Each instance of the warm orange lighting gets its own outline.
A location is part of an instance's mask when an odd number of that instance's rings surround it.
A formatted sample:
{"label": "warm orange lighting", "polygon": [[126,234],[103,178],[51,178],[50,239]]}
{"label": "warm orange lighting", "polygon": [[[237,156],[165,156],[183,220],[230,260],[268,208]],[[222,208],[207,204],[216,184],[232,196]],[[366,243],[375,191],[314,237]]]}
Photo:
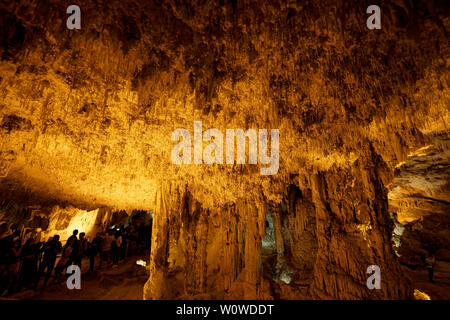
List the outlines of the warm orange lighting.
{"label": "warm orange lighting", "polygon": [[146,267],[147,263],[146,265],[146,261],[139,259],[141,260],[138,260],[137,259],[136,264],[141,266]]}
{"label": "warm orange lighting", "polygon": [[431,297],[427,294],[417,289],[414,289],[414,296],[416,300],[431,300]]}
{"label": "warm orange lighting", "polygon": [[[82,232],[86,233],[86,236],[90,236],[94,229],[97,216],[99,210],[97,209],[91,211],[83,210],[71,207],[67,208],[63,208],[55,207],[51,214],[50,220],[50,224],[47,230],[43,235],[43,240],[46,240],[57,233],[62,241],[67,240],[70,235],[72,235],[73,230],[78,230],[80,234]],[[69,219],[71,220],[67,222],[63,220]]]}

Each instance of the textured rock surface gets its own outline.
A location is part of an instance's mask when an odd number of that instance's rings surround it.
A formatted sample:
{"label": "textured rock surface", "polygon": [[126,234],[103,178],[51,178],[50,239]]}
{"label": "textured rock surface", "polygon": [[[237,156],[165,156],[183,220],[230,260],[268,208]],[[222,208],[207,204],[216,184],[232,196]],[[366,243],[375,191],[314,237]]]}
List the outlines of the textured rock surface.
{"label": "textured rock surface", "polygon": [[[65,29],[67,1],[21,1],[0,3],[1,56],[0,67],[0,198],[30,204],[68,204],[91,210],[103,206],[125,209],[155,209],[151,261],[152,274],[144,289],[144,298],[412,298],[412,290],[403,278],[390,243],[393,225],[388,213],[387,187],[393,181],[395,166],[407,159],[408,154],[431,143],[434,135],[448,134],[449,112],[449,10],[447,1],[382,1],[382,30],[368,31],[365,25],[367,3],[344,1],[248,1],[212,2],[80,1],[83,28],[77,32]],[[172,130],[182,127],[192,131],[194,119],[203,121],[203,128],[257,128],[280,129],[280,168],[276,176],[261,176],[257,165],[172,165],[170,155]],[[375,263],[382,269],[382,290],[366,289],[366,268]],[[274,244],[271,250],[263,247],[267,220],[272,220]]]}
{"label": "textured rock surface", "polygon": [[399,236],[397,246],[400,261],[410,266],[423,266],[426,256],[431,252],[435,253],[436,259],[450,261],[450,215],[450,140],[448,135],[434,136],[430,144],[410,154],[407,161],[398,165],[395,171],[395,177],[390,186],[389,199],[389,211],[395,213],[395,218],[398,222],[396,229]]}
{"label": "textured rock surface", "polygon": [[105,228],[114,224],[114,219],[118,216],[117,212],[113,212],[108,208],[104,207],[93,210],[85,210],[76,208],[72,206],[61,207],[57,205],[49,207],[39,205],[31,206],[22,206],[12,201],[1,203],[0,210],[0,221],[10,224],[14,224],[20,229],[22,227],[30,230],[39,241],[46,241],[52,236],[56,234],[60,236],[61,241],[65,242],[72,234],[73,230],[77,229],[80,232],[85,232],[86,236],[92,239],[96,232],[103,231]]}
{"label": "textured rock surface", "polygon": [[432,214],[444,215],[448,213],[450,202],[450,138],[448,134],[434,137],[430,144],[410,154],[406,162],[397,165],[395,177],[390,187],[389,198],[390,212],[396,212],[398,221],[402,223],[407,223],[415,221],[427,215]]}

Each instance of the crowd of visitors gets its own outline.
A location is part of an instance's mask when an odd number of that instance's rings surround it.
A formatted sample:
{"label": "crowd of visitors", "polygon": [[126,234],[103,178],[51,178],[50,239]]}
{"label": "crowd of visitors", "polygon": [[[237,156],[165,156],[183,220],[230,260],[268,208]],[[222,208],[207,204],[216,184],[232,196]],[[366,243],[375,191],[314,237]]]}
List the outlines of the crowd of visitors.
{"label": "crowd of visitors", "polygon": [[86,271],[86,267],[81,265],[84,257],[89,264],[87,272],[92,272],[107,266],[116,266],[128,256],[139,254],[150,248],[151,236],[151,226],[141,223],[135,226],[114,227],[104,232],[100,232],[92,239],[88,239],[83,231],[79,234],[78,230],[74,230],[72,235],[67,239],[63,246],[60,240],[60,236],[56,234],[45,242],[38,242],[31,232],[20,232],[16,225],[11,225],[7,233],[0,238],[0,296],[6,296],[27,289],[37,289],[42,281],[41,289],[45,288],[53,273],[53,281],[58,282],[65,280],[65,269],[71,265],[78,265],[82,271]]}

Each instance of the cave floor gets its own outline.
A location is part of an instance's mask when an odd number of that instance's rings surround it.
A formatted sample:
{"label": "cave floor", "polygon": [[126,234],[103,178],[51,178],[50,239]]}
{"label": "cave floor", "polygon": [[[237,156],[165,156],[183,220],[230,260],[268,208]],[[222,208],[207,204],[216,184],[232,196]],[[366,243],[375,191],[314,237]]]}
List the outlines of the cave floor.
{"label": "cave floor", "polygon": [[[143,296],[143,287],[149,276],[147,269],[136,264],[136,260],[144,259],[144,255],[139,256],[133,256],[127,258],[116,266],[104,266],[101,270],[96,270],[92,273],[82,272],[81,281],[81,289],[68,290],[65,280],[59,283],[52,283],[52,278],[44,290],[29,290],[18,293],[7,298],[14,299],[45,300],[142,300]],[[87,270],[89,263],[88,259],[84,259],[82,263],[83,268]]]}

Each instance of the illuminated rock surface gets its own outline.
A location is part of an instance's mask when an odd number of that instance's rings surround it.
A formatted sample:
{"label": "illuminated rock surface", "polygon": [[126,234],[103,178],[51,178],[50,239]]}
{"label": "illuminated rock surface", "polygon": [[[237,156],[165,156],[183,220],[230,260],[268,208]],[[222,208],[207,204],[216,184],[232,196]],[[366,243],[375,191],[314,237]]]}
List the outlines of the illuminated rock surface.
{"label": "illuminated rock surface", "polygon": [[[248,1],[220,5],[196,0],[184,5],[172,0],[158,5],[140,1],[82,1],[82,30],[66,30],[66,6],[58,1],[12,1],[0,4],[1,55],[0,68],[0,198],[27,206],[73,206],[82,210],[142,209],[155,210],[149,280],[144,289],[144,298],[319,298],[372,299],[413,298],[413,289],[403,275],[390,241],[394,225],[388,211],[388,191],[392,197],[392,205],[402,223],[414,221],[430,211],[439,216],[448,213],[448,141],[439,149],[434,142],[449,140],[449,21],[447,1],[418,2],[414,5],[402,1],[382,2],[382,30],[367,30],[365,6],[345,1],[266,2]],[[192,131],[194,120],[201,120],[204,128],[280,129],[280,166],[277,175],[261,176],[258,165],[173,165],[171,161],[171,132],[178,127]],[[408,170],[394,182],[395,169],[403,162],[421,161],[421,154],[412,159],[407,155],[432,144],[442,159],[428,155],[424,169],[438,163],[430,175],[418,172],[428,183],[409,179]],[[382,269],[382,290],[366,289],[366,267],[375,264]]]}

